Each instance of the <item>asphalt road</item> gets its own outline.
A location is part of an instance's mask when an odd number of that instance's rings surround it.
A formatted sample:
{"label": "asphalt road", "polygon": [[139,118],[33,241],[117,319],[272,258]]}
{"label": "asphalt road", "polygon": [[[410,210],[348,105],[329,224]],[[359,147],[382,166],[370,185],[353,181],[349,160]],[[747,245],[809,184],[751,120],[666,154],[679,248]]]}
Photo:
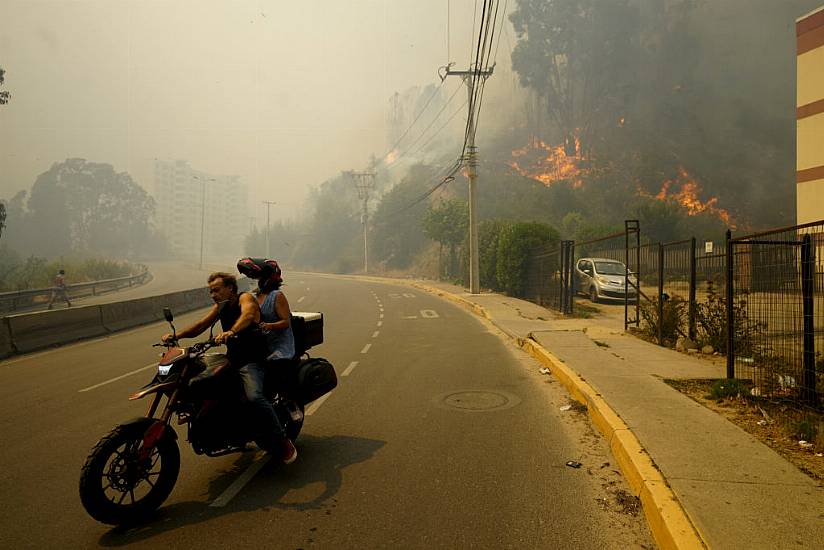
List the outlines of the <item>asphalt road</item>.
{"label": "asphalt road", "polygon": [[[292,273],[284,287],[293,311],[323,311],[326,342],[312,351],[336,364],[339,388],[309,408],[296,463],[284,467],[260,452],[206,459],[193,454],[180,427],[182,464],[177,487],[156,516],[142,526],[128,530],[112,529],[89,518],[80,505],[77,490],[79,470],[89,450],[115,423],[144,414],[147,403],[127,401],[127,395],[150,379],[157,350],[150,347],[167,328],[160,323],[115,335],[0,362],[0,548],[193,547],[199,548],[624,548],[653,547],[647,530],[602,439],[591,428],[584,412],[558,409],[570,401],[558,382],[539,372],[540,366],[474,315],[437,297],[407,287]],[[180,327],[198,316],[195,312],[175,320]],[[250,469],[260,468],[247,484],[239,482]],[[578,470],[565,465],[570,459],[584,464]]]}

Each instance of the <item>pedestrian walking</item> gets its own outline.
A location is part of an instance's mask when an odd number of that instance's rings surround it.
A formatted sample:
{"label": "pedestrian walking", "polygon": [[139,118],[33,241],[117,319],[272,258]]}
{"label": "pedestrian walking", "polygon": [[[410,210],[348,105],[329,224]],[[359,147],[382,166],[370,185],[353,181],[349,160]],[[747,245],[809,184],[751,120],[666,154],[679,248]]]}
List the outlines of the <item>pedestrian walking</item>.
{"label": "pedestrian walking", "polygon": [[48,306],[48,309],[52,309],[55,299],[65,300],[67,304],[67,307],[71,307],[71,303],[68,296],[65,280],[65,270],[60,269],[54,281],[54,285]]}

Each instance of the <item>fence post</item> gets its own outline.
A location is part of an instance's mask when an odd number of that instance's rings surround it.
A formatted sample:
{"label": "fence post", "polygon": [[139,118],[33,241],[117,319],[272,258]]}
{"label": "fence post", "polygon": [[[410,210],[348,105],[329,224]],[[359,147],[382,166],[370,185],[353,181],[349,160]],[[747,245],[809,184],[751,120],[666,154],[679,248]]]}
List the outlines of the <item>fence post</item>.
{"label": "fence post", "polygon": [[728,229],[725,236],[726,244],[726,292],[727,342],[726,373],[728,380],[735,377],[734,335],[735,331],[734,323],[733,302],[734,293],[733,286],[734,273],[733,258],[733,243],[731,237],[731,231]]}
{"label": "fence post", "polygon": [[573,312],[573,299],[575,291],[574,266],[575,260],[575,241],[573,240],[568,241],[567,258],[567,263],[565,268],[567,281],[567,292],[565,308],[565,313],[572,314]]}
{"label": "fence post", "polygon": [[804,234],[801,250],[803,319],[803,377],[802,398],[813,406],[817,406],[815,358],[814,321],[814,308],[815,252],[812,246],[810,234]]}
{"label": "fence post", "polygon": [[663,278],[664,272],[664,249],[663,244],[659,242],[658,255],[658,302],[657,306],[658,312],[658,342],[660,346],[664,346],[664,333],[663,329],[664,319],[664,282]]}
{"label": "fence post", "polygon": [[697,251],[696,242],[696,238],[692,236],[690,248],[690,274],[689,293],[688,316],[688,335],[690,339],[694,341],[696,337],[696,308],[697,310],[696,297],[697,280],[696,273],[696,255]]}

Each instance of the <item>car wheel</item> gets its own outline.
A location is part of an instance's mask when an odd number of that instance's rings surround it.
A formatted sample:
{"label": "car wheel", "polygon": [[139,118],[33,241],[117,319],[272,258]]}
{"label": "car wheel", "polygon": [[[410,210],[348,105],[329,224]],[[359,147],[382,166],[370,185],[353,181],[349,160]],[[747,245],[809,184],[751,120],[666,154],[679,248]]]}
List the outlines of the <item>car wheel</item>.
{"label": "car wheel", "polygon": [[599,298],[598,295],[597,287],[593,284],[590,288],[589,295],[591,301],[595,303],[597,303]]}

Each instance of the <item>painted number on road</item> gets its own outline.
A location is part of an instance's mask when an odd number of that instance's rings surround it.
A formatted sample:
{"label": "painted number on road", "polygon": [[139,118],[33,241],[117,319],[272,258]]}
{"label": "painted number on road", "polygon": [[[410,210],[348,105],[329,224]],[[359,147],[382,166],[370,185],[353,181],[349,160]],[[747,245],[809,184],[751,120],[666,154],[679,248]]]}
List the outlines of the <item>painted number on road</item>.
{"label": "painted number on road", "polygon": [[421,317],[424,318],[437,318],[440,316],[433,310],[426,309],[424,310],[420,310]]}

